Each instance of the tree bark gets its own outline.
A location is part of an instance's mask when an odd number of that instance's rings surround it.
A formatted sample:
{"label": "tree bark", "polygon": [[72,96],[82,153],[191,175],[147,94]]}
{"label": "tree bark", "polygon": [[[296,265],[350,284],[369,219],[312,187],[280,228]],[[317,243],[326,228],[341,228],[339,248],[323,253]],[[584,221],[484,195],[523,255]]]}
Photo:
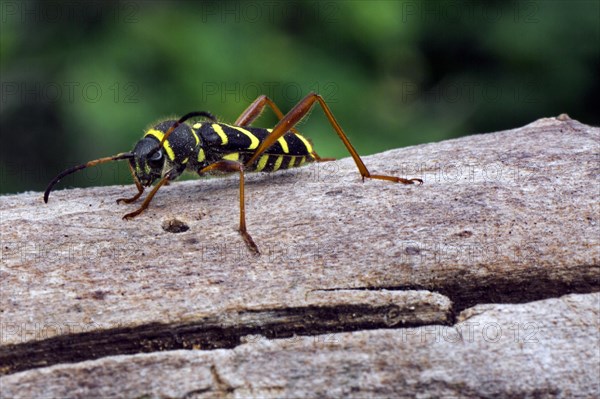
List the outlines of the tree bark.
{"label": "tree bark", "polygon": [[236,230],[239,216],[238,177],[178,182],[161,189],[146,212],[129,222],[120,219],[137,205],[115,205],[114,199],[136,193],[133,185],[55,191],[46,206],[39,192],[0,197],[1,258],[0,285],[0,396],[140,397],[267,396],[281,397],[398,395],[523,396],[598,396],[599,354],[598,313],[600,278],[600,163],[600,130],[562,116],[539,120],[522,128],[390,151],[364,158],[371,173],[423,179],[424,185],[410,186],[367,179],[363,184],[351,158],[272,174],[255,174],[246,178],[248,230],[263,254],[253,257]]}

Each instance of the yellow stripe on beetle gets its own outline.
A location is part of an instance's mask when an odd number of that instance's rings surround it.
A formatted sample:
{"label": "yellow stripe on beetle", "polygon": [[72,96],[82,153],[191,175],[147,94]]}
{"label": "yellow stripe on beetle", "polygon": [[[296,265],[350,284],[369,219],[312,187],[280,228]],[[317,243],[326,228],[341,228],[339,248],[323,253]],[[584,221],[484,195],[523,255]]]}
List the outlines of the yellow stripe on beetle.
{"label": "yellow stripe on beetle", "polygon": [[250,139],[251,143],[249,147],[246,149],[251,150],[256,149],[260,143],[260,141],[254,134],[247,130],[238,126],[226,125],[227,126],[242,133],[248,137]]}
{"label": "yellow stripe on beetle", "polygon": [[223,159],[233,161],[239,161],[239,153],[237,152],[233,153],[231,153],[224,156],[223,155]]}
{"label": "yellow stripe on beetle", "polygon": [[226,145],[228,142],[228,137],[225,133],[222,128],[219,124],[212,124],[212,127],[213,129],[221,139],[221,145]]}
{"label": "yellow stripe on beetle", "polygon": [[280,168],[284,157],[279,155],[273,167],[273,171],[277,171]]}
{"label": "yellow stripe on beetle", "polygon": [[205,153],[203,148],[200,148],[197,159],[199,163],[202,163],[206,158]]}
{"label": "yellow stripe on beetle", "polygon": [[302,141],[306,148],[308,153],[311,154],[313,153],[313,149],[312,146],[308,140],[301,135],[299,134],[295,134],[295,136],[299,138]]}
{"label": "yellow stripe on beetle", "polygon": [[289,149],[288,144],[283,136],[277,140],[280,145],[281,146],[284,153],[289,153]]}
{"label": "yellow stripe on beetle", "polygon": [[[145,135],[145,137],[149,136],[153,136],[154,137],[160,142],[161,142],[164,136],[164,132],[154,129],[149,129]],[[163,146],[166,152],[168,157],[171,161],[175,161],[175,154],[168,140],[166,140],[163,144]]]}
{"label": "yellow stripe on beetle", "polygon": [[192,130],[192,134],[195,139],[196,145],[197,146],[199,145],[200,141],[198,136],[194,130]]}
{"label": "yellow stripe on beetle", "polygon": [[266,166],[267,162],[269,158],[269,155],[262,155],[259,160],[256,169],[256,171],[262,171]]}

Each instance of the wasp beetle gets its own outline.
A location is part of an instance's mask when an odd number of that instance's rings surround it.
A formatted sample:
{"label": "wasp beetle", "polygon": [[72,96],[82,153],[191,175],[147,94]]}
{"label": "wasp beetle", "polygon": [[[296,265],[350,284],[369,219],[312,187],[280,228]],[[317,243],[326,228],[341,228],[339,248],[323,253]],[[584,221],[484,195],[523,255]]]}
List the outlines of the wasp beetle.
{"label": "wasp beetle", "polygon": [[[128,159],[132,176],[138,191],[132,198],[118,198],[117,203],[131,203],[140,198],[145,188],[157,182],[138,209],[122,217],[129,220],[145,210],[160,187],[178,177],[186,170],[202,175],[209,174],[238,172],[240,177],[240,212],[239,231],[249,249],[254,253],[259,254],[258,248],[246,228],[244,201],[244,172],[273,172],[300,166],[307,163],[329,161],[333,159],[319,157],[308,140],[295,130],[295,125],[307,115],[315,103],[319,103],[329,121],[355,162],[363,180],[367,178],[385,180],[405,184],[424,183],[420,178],[406,179],[392,176],[371,174],[345,134],[322,97],[315,93],[310,93],[285,115],[280,110],[272,100],[264,95],[257,98],[232,125],[220,122],[209,112],[191,112],[176,120],[167,120],[159,123],[145,132],[144,137],[138,141],[132,151],[94,160],[63,171],[51,181],[44,193],[44,202],[48,202],[49,195],[54,186],[64,177],[79,170],[102,163]],[[268,105],[280,120],[272,130],[249,126]],[[191,122],[191,118],[204,118],[198,122]]]}

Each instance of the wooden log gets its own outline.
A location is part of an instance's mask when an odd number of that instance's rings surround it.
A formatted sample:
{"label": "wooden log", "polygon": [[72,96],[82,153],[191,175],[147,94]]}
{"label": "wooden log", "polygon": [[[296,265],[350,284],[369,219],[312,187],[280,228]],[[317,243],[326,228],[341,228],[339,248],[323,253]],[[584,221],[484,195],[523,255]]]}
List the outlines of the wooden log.
{"label": "wooden log", "polygon": [[[149,209],[131,222],[120,219],[136,205],[115,205],[114,200],[135,191],[132,185],[56,191],[45,206],[39,193],[0,196],[1,265],[0,270],[0,374],[9,374],[55,364],[85,361],[107,356],[183,348],[195,350],[238,347],[246,336],[289,337],[362,330],[397,329],[394,334],[416,326],[452,326],[457,313],[482,303],[522,303],[569,294],[597,292],[600,286],[599,223],[600,205],[598,151],[600,144],[600,130],[562,116],[542,119],[518,129],[395,150],[365,158],[369,171],[424,179],[423,186],[407,186],[379,181],[361,181],[351,158],[273,174],[247,177],[247,225],[263,255],[252,257],[237,232],[237,177],[175,183],[160,190]],[[331,387],[333,392],[342,392],[344,387]]]}

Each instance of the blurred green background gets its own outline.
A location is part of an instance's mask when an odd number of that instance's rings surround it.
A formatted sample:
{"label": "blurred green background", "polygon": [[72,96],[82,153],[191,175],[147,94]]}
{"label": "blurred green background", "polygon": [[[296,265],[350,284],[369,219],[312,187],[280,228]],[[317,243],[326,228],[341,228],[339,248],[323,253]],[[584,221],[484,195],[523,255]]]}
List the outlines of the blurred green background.
{"label": "blurred green background", "polygon": [[[44,189],[48,181],[65,167],[131,149],[147,127],[159,119],[198,110],[209,110],[225,121],[233,121],[258,94],[268,94],[285,112],[311,90],[322,94],[361,155],[399,147],[522,126],[538,118],[567,113],[586,124],[599,125],[600,61],[600,6],[598,1],[346,1],[319,1],[173,2],[124,1],[0,1],[1,143],[1,194]],[[319,109],[299,129],[314,141],[321,156],[346,157],[347,153],[331,129]],[[60,187],[131,183],[125,163],[115,163],[84,171],[65,180]],[[268,112],[255,125],[272,126],[276,119]]]}

